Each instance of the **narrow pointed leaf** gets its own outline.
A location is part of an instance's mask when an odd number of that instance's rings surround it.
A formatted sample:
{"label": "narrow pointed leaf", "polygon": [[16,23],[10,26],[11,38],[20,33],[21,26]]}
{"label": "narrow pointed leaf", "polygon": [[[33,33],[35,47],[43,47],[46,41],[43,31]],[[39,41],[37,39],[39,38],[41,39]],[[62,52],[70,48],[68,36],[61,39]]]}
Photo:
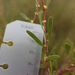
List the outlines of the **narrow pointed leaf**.
{"label": "narrow pointed leaf", "polygon": [[43,30],[42,18],[42,12],[41,10],[38,14],[39,20],[43,31],[44,29]]}
{"label": "narrow pointed leaf", "polygon": [[52,21],[52,17],[50,17],[48,21],[48,38],[49,40],[52,32],[52,26],[53,22]]}
{"label": "narrow pointed leaf", "polygon": [[37,0],[36,1],[36,5],[38,5],[38,4]]}
{"label": "narrow pointed leaf", "polygon": [[44,48],[41,55],[44,60],[44,57],[46,57],[46,51],[45,53],[46,50]]}
{"label": "narrow pointed leaf", "polygon": [[50,68],[52,74],[52,62],[50,60]]}
{"label": "narrow pointed leaf", "polygon": [[67,42],[68,42],[70,46],[72,42],[71,40],[67,38]]}
{"label": "narrow pointed leaf", "polygon": [[41,64],[40,63],[40,68],[45,68],[45,65]]}
{"label": "narrow pointed leaf", "polygon": [[53,54],[56,49],[56,47],[54,47],[51,51],[49,55],[53,55]]}
{"label": "narrow pointed leaf", "polygon": [[68,73],[66,74],[68,75],[74,75],[70,72]]}
{"label": "narrow pointed leaf", "polygon": [[54,59],[53,64],[56,70],[58,70],[58,67],[57,60],[55,60]]}
{"label": "narrow pointed leaf", "polygon": [[47,39],[48,37],[48,33],[46,33]]}
{"label": "narrow pointed leaf", "polygon": [[39,45],[44,46],[43,44],[37,36],[28,30],[26,32],[36,41]]}
{"label": "narrow pointed leaf", "polygon": [[48,6],[50,4],[51,0],[47,0],[46,6]]}
{"label": "narrow pointed leaf", "polygon": [[21,13],[19,14],[26,20],[30,21],[30,20],[25,14]]}
{"label": "narrow pointed leaf", "polygon": [[71,46],[70,57],[71,63],[73,61],[74,55],[74,44],[72,42]]}
{"label": "narrow pointed leaf", "polygon": [[43,38],[46,45],[46,43],[45,34],[44,33]]}
{"label": "narrow pointed leaf", "polygon": [[57,72],[55,71],[54,70],[53,75],[57,75]]}
{"label": "narrow pointed leaf", "polygon": [[49,68],[48,67],[48,71],[49,75],[52,75]]}
{"label": "narrow pointed leaf", "polygon": [[48,60],[55,60],[59,58],[59,55],[49,55],[48,58]]}
{"label": "narrow pointed leaf", "polygon": [[68,55],[71,48],[69,44],[65,44],[65,48],[66,48]]}

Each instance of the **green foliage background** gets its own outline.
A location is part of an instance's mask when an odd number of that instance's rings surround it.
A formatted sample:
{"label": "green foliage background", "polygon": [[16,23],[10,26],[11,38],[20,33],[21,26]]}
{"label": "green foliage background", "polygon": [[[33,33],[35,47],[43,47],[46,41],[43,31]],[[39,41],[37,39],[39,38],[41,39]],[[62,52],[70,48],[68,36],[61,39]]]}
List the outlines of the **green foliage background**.
{"label": "green foliage background", "polygon": [[[75,0],[52,0],[46,12],[46,17],[47,21],[50,15],[51,16],[53,17],[53,26],[51,38],[49,44],[49,51],[50,51],[54,48],[52,47],[56,47],[56,54],[59,54],[61,59],[58,60],[58,64],[60,64],[57,66],[60,66],[67,55],[67,52],[64,46],[64,45],[67,41],[67,37],[68,38],[75,44],[75,30],[74,32],[75,28]],[[0,0],[0,44],[3,38],[3,35],[5,30],[6,24],[7,24],[13,21],[17,20],[21,20],[25,21],[20,15],[20,13],[24,13],[25,14],[32,20],[34,16],[35,8],[35,0]],[[37,19],[36,17],[35,23],[39,23],[38,17]],[[40,9],[42,9],[41,7]]]}

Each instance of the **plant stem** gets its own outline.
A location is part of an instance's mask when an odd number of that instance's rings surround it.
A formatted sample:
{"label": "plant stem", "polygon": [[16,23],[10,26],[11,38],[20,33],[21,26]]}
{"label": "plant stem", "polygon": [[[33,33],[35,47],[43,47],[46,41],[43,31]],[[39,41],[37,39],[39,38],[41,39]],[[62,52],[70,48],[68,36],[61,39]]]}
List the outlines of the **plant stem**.
{"label": "plant stem", "polygon": [[66,59],[59,69],[58,71],[62,70],[63,66],[67,63],[68,63],[68,59],[70,58],[69,54]]}
{"label": "plant stem", "polygon": [[[35,14],[34,18],[33,19],[33,23],[35,21],[37,14]],[[38,13],[38,8],[37,6],[36,11],[35,13]],[[38,1],[38,6],[39,4],[39,0]]]}
{"label": "plant stem", "polygon": [[[46,22],[45,17],[45,11],[44,6],[44,2],[45,1],[41,0],[42,1],[43,13],[43,17],[44,29],[44,33],[46,41],[45,47],[46,49],[46,57],[48,56],[48,52],[47,45],[48,42],[47,42],[46,29],[46,24],[45,20]],[[46,58],[45,62],[46,70],[46,74],[48,72],[47,67],[47,58]]]}
{"label": "plant stem", "polygon": [[64,69],[58,72],[58,75],[60,75],[64,73],[69,72],[75,70],[75,68],[67,68],[65,69]]}
{"label": "plant stem", "polygon": [[62,65],[59,69],[58,71],[58,75],[60,75],[64,73],[69,72],[75,70],[75,65],[73,64],[72,64],[67,68],[63,69],[63,66],[68,63],[68,59],[70,58],[69,54],[66,59]]}
{"label": "plant stem", "polygon": [[[44,23],[44,31],[46,42],[46,47],[45,45],[46,51],[46,57],[48,53],[47,44],[48,42],[47,41],[46,30],[46,23]],[[45,21],[45,13],[44,4],[43,0],[40,1],[42,1],[43,13],[43,21]]]}

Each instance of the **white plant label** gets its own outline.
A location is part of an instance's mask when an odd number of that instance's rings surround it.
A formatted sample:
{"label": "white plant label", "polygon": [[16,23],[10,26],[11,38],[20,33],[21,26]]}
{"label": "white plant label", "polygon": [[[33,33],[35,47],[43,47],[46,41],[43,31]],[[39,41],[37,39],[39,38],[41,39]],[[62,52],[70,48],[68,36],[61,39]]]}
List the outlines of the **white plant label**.
{"label": "white plant label", "polygon": [[8,45],[3,43],[1,46],[0,55],[0,65],[6,63],[8,64],[8,68],[6,69],[2,69],[4,68],[0,67],[0,75],[38,75],[40,60],[41,56],[42,46],[41,46],[34,41],[26,32],[26,30],[28,30],[32,32],[42,41],[43,41],[43,32],[41,26],[39,24],[35,24],[22,21],[16,20],[18,21],[15,21],[11,23],[7,24],[4,35],[3,42],[7,42],[12,41],[13,43],[13,45],[12,46],[8,46]]}

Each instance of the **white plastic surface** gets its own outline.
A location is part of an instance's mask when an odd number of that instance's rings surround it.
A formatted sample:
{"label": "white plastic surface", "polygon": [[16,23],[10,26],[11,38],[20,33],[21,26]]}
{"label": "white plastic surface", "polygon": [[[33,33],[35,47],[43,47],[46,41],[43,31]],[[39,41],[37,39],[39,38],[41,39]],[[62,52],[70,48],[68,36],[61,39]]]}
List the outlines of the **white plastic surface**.
{"label": "white plastic surface", "polygon": [[11,41],[13,42],[13,46],[8,46],[7,44],[3,44],[1,45],[0,56],[0,65],[6,63],[9,65],[8,69],[4,70],[3,68],[0,68],[0,75],[38,75],[40,61],[41,55],[42,46],[38,45],[26,32],[26,30],[30,30],[32,32],[37,35],[37,38],[38,36],[40,40],[43,41],[43,33],[42,29],[40,25],[26,22],[17,20],[18,21],[15,21],[11,23],[9,23],[6,27],[6,28],[3,40],[5,42]]}

